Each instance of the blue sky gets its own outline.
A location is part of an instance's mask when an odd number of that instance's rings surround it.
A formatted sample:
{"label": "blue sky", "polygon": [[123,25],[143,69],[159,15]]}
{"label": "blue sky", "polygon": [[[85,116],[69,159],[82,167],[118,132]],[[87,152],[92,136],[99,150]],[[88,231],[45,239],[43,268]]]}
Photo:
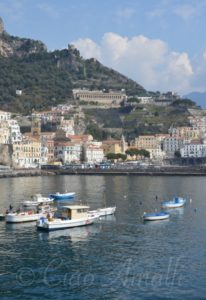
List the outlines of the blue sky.
{"label": "blue sky", "polygon": [[41,40],[46,44],[49,50],[66,48],[68,43],[73,43],[80,51],[84,58],[94,57],[104,64],[117,70],[135,80],[149,90],[158,90],[163,91],[174,90],[182,94],[192,91],[206,91],[206,37],[205,33],[206,21],[206,0],[88,0],[0,0],[0,15],[3,20],[7,32],[13,35]]}

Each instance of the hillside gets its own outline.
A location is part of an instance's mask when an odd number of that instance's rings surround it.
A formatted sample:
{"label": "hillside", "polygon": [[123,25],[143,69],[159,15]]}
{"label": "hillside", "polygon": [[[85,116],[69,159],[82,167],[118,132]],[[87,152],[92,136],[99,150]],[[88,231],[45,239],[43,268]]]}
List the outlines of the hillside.
{"label": "hillside", "polygon": [[[81,57],[79,51],[73,47],[69,45],[67,49],[48,52],[45,45],[39,41],[11,36],[4,29],[3,21],[0,18],[0,67],[1,71],[0,80],[0,102],[1,108],[21,112],[29,113],[33,107],[38,110],[47,108],[50,106],[69,101],[72,101],[72,88],[106,89],[125,89],[129,95],[146,93],[144,88],[134,81],[109,68],[105,67],[99,62],[93,59],[85,60]],[[16,90],[22,90],[22,96],[16,95]]]}
{"label": "hillside", "polygon": [[[139,135],[144,134],[166,133],[171,126],[189,126],[188,117],[190,114],[189,109],[197,106],[192,102],[188,104],[184,99],[179,102],[165,107],[160,107],[153,105],[143,105],[145,106],[139,104],[134,107],[130,106],[123,107],[119,108],[107,109],[97,109],[99,108],[85,110],[85,113],[88,117],[90,121],[90,125],[89,128],[93,134],[97,134],[95,137],[100,139],[106,135],[107,136],[120,137],[121,133],[124,133],[128,140],[130,140]],[[119,132],[118,128],[123,129]]]}

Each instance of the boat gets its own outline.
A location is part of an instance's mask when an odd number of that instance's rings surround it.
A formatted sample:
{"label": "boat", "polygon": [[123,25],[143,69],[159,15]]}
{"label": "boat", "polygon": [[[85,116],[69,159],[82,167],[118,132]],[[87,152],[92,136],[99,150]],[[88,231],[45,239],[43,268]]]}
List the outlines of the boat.
{"label": "boat", "polygon": [[99,215],[99,217],[110,215],[114,214],[116,210],[116,206],[112,207],[110,207],[100,208],[96,210],[88,211],[88,215],[91,216],[95,215],[95,214]]}
{"label": "boat", "polygon": [[162,202],[161,205],[162,208],[178,208],[184,206],[186,202],[186,199],[181,197],[174,197],[173,200],[169,201]]}
{"label": "boat", "polygon": [[19,223],[28,222],[32,222],[36,221],[41,217],[47,216],[49,214],[53,214],[54,212],[54,208],[52,208],[48,205],[40,207],[35,211],[35,210],[22,211],[18,209],[17,211],[10,211],[6,213],[5,218],[6,223]]}
{"label": "boat", "polygon": [[71,205],[69,206],[63,206],[58,210],[54,216],[55,217],[47,218],[43,217],[38,220],[36,224],[38,229],[46,230],[46,231],[62,229],[89,225],[95,222],[99,217],[98,215],[94,214],[93,216],[89,216],[88,213],[89,206],[79,205]]}
{"label": "boat", "polygon": [[31,207],[35,206],[35,207],[39,205],[40,204],[47,204],[53,202],[53,201],[54,200],[49,197],[44,197],[40,194],[36,194],[31,197],[33,199],[31,200],[25,201],[21,204],[23,204],[23,206],[27,207]]}
{"label": "boat", "polygon": [[166,212],[155,212],[151,213],[144,213],[143,216],[143,220],[146,221],[164,220],[169,218],[170,216],[170,214]]}
{"label": "boat", "polygon": [[5,219],[5,214],[0,214],[0,221],[4,221]]}
{"label": "boat", "polygon": [[73,199],[75,195],[75,192],[64,193],[60,193],[58,192],[54,194],[50,194],[50,199],[57,200],[66,200]]}

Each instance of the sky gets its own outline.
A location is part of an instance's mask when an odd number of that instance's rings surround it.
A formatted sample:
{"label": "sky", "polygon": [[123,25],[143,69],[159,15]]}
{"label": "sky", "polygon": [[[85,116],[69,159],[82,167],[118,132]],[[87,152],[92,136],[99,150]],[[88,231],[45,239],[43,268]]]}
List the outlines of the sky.
{"label": "sky", "polygon": [[84,58],[94,57],[103,64],[116,70],[134,80],[150,91],[174,91],[184,95],[192,91],[206,92],[206,36],[205,32],[206,24],[206,0],[75,0],[0,0],[0,16],[4,22],[5,30],[11,35],[44,41],[49,51],[66,48],[68,44],[74,44]]}

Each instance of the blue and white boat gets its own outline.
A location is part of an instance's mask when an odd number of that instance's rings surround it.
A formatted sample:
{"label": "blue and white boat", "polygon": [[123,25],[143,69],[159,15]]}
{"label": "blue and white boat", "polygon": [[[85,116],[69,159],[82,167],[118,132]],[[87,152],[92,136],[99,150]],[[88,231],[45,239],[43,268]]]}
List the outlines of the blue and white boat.
{"label": "blue and white boat", "polygon": [[149,221],[164,220],[169,218],[170,216],[170,214],[166,212],[154,212],[152,213],[144,213],[143,216],[143,220],[145,221]]}
{"label": "blue and white boat", "polygon": [[75,196],[75,192],[64,193],[60,193],[58,192],[54,194],[50,194],[50,198],[54,200],[69,200],[74,198]]}
{"label": "blue and white boat", "polygon": [[173,200],[169,201],[162,202],[161,205],[162,208],[178,208],[184,206],[186,202],[186,199],[181,197],[174,197]]}

